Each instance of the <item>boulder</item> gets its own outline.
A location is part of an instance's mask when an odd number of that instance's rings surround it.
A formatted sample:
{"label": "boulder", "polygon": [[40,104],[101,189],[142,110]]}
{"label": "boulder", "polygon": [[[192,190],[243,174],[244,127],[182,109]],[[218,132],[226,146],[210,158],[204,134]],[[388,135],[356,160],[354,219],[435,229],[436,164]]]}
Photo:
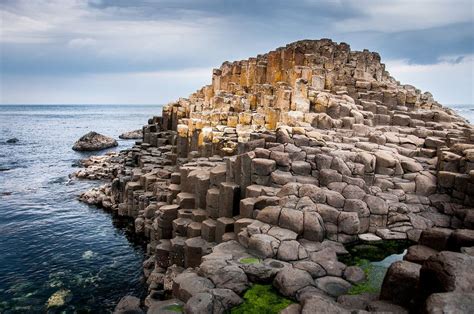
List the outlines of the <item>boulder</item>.
{"label": "boulder", "polygon": [[378,299],[378,297],[376,294],[368,293],[361,293],[363,294],[353,295],[342,295],[337,298],[337,302],[343,306],[344,307],[351,310],[360,310],[364,311],[366,310],[369,303]]}
{"label": "boulder", "polygon": [[231,265],[220,268],[209,277],[213,282],[217,288],[228,289],[233,291],[238,294],[240,294],[247,289],[249,285],[247,277],[245,273],[242,269],[237,266]]}
{"label": "boulder", "polygon": [[169,299],[171,300],[167,300],[155,302],[151,305],[147,312],[147,314],[174,314],[176,313],[176,309],[177,307],[181,307],[184,305],[183,302],[177,299]]}
{"label": "boulder", "polygon": [[419,241],[419,244],[427,246],[438,251],[441,251],[446,249],[450,238],[452,233],[452,229],[442,228],[438,228],[430,228],[422,231]]}
{"label": "boulder", "polygon": [[382,198],[375,196],[371,195],[367,195],[364,199],[364,201],[367,205],[369,209],[371,214],[384,215],[388,214],[388,207],[386,202]]}
{"label": "boulder", "polygon": [[184,307],[184,312],[188,314],[212,313],[214,304],[213,296],[209,293],[207,292],[203,292],[205,293],[199,293],[191,297],[186,303]]}
{"label": "boulder", "polygon": [[108,137],[92,131],[86,134],[79,139],[74,145],[72,149],[78,151],[95,151],[118,146],[118,144],[116,140],[110,137]]}
{"label": "boulder", "polygon": [[312,314],[316,313],[323,314],[349,314],[352,312],[344,308],[328,298],[320,295],[314,294],[309,297],[304,299],[302,303],[302,309],[301,314]]}
{"label": "boulder", "polygon": [[425,261],[420,271],[420,291],[426,296],[427,296],[433,293],[457,291],[455,292],[470,292],[474,291],[474,257],[461,253],[446,251],[444,251],[430,257],[430,258]]}
{"label": "boulder", "polygon": [[342,193],[343,196],[347,199],[363,199],[366,194],[359,186],[355,185],[347,185],[344,189]]}
{"label": "boulder", "polygon": [[322,266],[314,262],[305,260],[303,261],[299,261],[293,264],[295,268],[303,270],[309,273],[313,278],[317,278],[322,277],[326,275],[326,272]]}
{"label": "boulder", "polygon": [[407,250],[407,254],[404,256],[404,260],[405,260],[422,265],[428,258],[438,253],[439,252],[429,247],[422,245],[412,245],[414,246],[410,246]]}
{"label": "boulder", "polygon": [[277,239],[269,235],[265,234],[256,234],[252,235],[249,241],[249,250],[253,251],[256,255],[263,258],[272,257],[276,254],[280,243]]}
{"label": "boulder", "polygon": [[243,302],[242,298],[239,297],[236,293],[231,290],[227,289],[214,289],[210,291],[214,298],[214,305],[212,313],[228,313],[231,308],[235,307]]}
{"label": "boulder", "polygon": [[296,303],[292,303],[294,304],[291,304],[279,312],[279,314],[300,314],[301,312],[301,305]]}
{"label": "boulder", "polygon": [[448,292],[446,293],[435,293],[429,296],[425,303],[425,307],[424,309],[426,313],[440,314],[445,313],[474,313],[474,292]]}
{"label": "boulder", "polygon": [[377,300],[370,302],[367,307],[367,310],[370,312],[382,313],[399,314],[406,314],[410,313],[403,307],[383,300]]}
{"label": "boulder", "polygon": [[364,271],[359,267],[357,266],[349,266],[344,270],[343,275],[344,279],[345,279],[351,283],[356,284],[363,282],[366,278]]}
{"label": "boulder", "polygon": [[19,140],[18,138],[11,138],[7,140],[6,143],[10,144],[14,144],[20,141]]}
{"label": "boulder", "polygon": [[138,129],[136,130],[125,132],[120,135],[119,136],[120,139],[142,139],[143,137],[143,133],[142,129]]}
{"label": "boulder", "polygon": [[380,295],[380,300],[388,300],[398,305],[409,307],[414,304],[414,297],[416,296],[417,292],[421,266],[417,264],[406,261],[399,261],[392,264],[389,268],[383,282]]}
{"label": "boulder", "polygon": [[294,297],[297,291],[307,286],[313,285],[313,280],[310,274],[304,270],[298,269],[291,267],[286,267],[277,274],[272,284],[285,296]]}
{"label": "boulder", "polygon": [[303,235],[305,239],[315,241],[321,241],[324,239],[326,231],[325,230],[324,222],[320,214],[316,212],[312,212],[306,211],[308,212],[304,212],[304,231]]}
{"label": "boulder", "polygon": [[[294,240],[289,240],[291,241],[282,241],[278,249],[277,258],[278,259],[284,261],[294,261],[299,259],[300,246],[299,242],[298,242]],[[306,254],[305,258],[308,255]]]}
{"label": "boulder", "polygon": [[143,314],[144,312],[140,307],[140,299],[136,297],[127,295],[120,299],[119,303],[116,306],[113,313],[116,314]]}
{"label": "boulder", "polygon": [[315,282],[316,287],[325,292],[329,295],[333,297],[338,297],[347,293],[352,286],[349,282],[339,277],[331,276],[327,276],[316,279]]}

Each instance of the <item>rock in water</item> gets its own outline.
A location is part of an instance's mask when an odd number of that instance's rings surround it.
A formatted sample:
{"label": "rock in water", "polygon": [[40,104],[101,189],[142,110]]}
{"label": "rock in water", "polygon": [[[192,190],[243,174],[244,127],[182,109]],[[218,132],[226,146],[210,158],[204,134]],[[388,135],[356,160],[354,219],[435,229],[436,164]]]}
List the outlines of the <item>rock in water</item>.
{"label": "rock in water", "polygon": [[136,130],[125,132],[120,135],[119,136],[120,139],[142,139],[143,135],[143,133],[142,129],[138,129]]}
{"label": "rock in water", "polygon": [[140,314],[144,313],[142,309],[140,307],[140,299],[136,297],[127,295],[122,298],[119,302],[115,308],[113,313],[116,314]]}
{"label": "rock in water", "polygon": [[116,147],[118,144],[116,140],[110,137],[105,136],[101,134],[91,131],[80,138],[74,145],[72,149],[78,151],[93,151],[100,150],[112,147]]}
{"label": "rock in water", "polygon": [[17,138],[13,138],[9,139],[5,142],[11,144],[19,142],[19,139]]}

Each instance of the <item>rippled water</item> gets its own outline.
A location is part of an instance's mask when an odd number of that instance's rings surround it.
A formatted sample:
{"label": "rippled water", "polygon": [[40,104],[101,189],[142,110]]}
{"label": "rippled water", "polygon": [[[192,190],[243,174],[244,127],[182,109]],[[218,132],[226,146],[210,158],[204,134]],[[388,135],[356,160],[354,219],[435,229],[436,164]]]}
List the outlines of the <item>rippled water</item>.
{"label": "rippled water", "polygon": [[[74,152],[71,148],[74,141],[82,135],[91,130],[118,138],[119,133],[142,127],[150,116],[161,113],[161,106],[100,106],[96,105],[60,106],[4,106],[0,107],[0,313],[31,313],[48,311],[53,312],[106,312],[112,310],[116,302],[125,294],[142,295],[145,287],[141,281],[141,266],[143,258],[143,249],[127,230],[129,223],[115,219],[110,213],[78,202],[76,198],[79,193],[98,183],[89,181],[75,181],[68,183],[68,175],[76,169],[72,165],[88,154]],[[119,149],[129,148],[134,141],[119,141]],[[6,139],[17,137],[20,141],[15,144],[6,144]],[[63,302],[64,306],[48,308],[48,303]]]}
{"label": "rippled water", "polygon": [[453,104],[446,106],[455,110],[458,114],[467,119],[468,119],[471,124],[473,124],[474,122],[474,104]]}

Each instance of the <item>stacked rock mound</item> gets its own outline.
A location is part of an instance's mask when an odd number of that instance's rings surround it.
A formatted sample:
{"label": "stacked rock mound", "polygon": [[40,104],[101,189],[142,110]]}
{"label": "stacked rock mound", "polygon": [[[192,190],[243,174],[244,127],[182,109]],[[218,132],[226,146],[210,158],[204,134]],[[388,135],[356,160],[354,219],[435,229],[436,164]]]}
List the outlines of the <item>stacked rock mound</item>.
{"label": "stacked rock mound", "polygon": [[[474,237],[470,231],[474,223],[474,128],[464,119],[437,103],[429,93],[422,93],[414,87],[400,84],[387,73],[377,53],[351,51],[348,45],[324,39],[296,42],[255,58],[231,63],[227,62],[213,72],[212,85],[206,86],[189,97],[165,106],[161,117],[153,117],[143,129],[143,140],[127,153],[122,171],[112,182],[111,196],[116,202],[119,215],[133,217],[136,230],[147,238],[150,258],[143,264],[151,293],[144,302],[150,313],[157,313],[170,304],[184,304],[185,311],[191,313],[211,312],[220,313],[242,302],[241,295],[252,282],[271,282],[281,293],[300,303],[287,308],[287,312],[315,313],[323,309],[333,313],[359,309],[375,311],[403,311],[424,308],[427,295],[416,292],[421,297],[410,303],[374,296],[364,302],[357,300],[358,307],[345,295],[352,285],[363,281],[365,275],[360,268],[338,262],[338,255],[347,253],[343,244],[359,241],[394,239],[418,241],[424,230],[431,228],[464,229],[463,247],[473,246]],[[160,289],[171,290],[176,300],[163,302],[156,299]],[[465,250],[461,255],[472,263],[472,250]],[[416,267],[407,272],[420,273]],[[454,289],[433,292],[459,291]]]}

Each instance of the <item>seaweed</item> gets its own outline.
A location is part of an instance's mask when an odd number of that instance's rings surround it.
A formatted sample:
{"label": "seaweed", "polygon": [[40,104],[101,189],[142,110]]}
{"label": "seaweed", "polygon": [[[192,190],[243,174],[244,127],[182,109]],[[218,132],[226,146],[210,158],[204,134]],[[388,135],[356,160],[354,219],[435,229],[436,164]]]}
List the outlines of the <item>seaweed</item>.
{"label": "seaweed", "polygon": [[270,285],[253,284],[250,289],[246,291],[243,297],[244,298],[244,302],[231,310],[231,314],[256,314],[265,313],[267,314],[278,313],[289,305],[293,303],[291,300],[286,298],[282,296]]}
{"label": "seaweed", "polygon": [[170,305],[164,308],[165,310],[178,313],[183,313],[183,305],[177,304],[174,304]]}

